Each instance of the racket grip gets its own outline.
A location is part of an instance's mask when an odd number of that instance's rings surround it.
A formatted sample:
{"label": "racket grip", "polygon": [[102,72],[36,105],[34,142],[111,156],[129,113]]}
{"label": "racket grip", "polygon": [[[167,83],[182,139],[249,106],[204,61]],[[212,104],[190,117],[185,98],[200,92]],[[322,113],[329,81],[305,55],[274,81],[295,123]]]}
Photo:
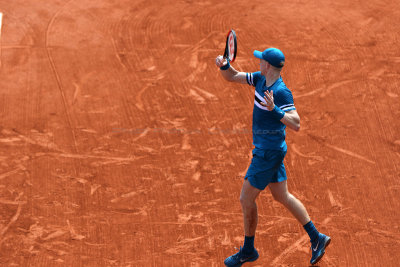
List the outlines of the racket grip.
{"label": "racket grip", "polygon": [[226,70],[230,68],[230,63],[228,58],[227,60],[227,64],[223,65],[225,66],[220,67],[220,70]]}

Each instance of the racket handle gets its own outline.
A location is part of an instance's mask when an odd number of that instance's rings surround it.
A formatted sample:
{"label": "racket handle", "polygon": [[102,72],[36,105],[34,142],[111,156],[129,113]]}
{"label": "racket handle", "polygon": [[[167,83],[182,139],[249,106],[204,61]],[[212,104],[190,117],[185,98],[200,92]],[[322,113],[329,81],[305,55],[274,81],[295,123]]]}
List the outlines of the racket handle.
{"label": "racket handle", "polygon": [[230,62],[228,58],[227,60],[227,64],[226,64],[221,67],[220,66],[220,70],[226,70],[230,68]]}

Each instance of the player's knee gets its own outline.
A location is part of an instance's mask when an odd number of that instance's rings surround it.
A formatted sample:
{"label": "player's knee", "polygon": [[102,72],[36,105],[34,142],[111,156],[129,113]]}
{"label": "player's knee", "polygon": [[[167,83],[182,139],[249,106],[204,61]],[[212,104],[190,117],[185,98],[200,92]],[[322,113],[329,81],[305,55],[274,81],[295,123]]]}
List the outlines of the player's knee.
{"label": "player's knee", "polygon": [[288,193],[284,192],[286,193],[272,194],[274,199],[279,202],[283,204],[286,204],[288,202],[289,198],[289,193]]}
{"label": "player's knee", "polygon": [[252,200],[251,202],[250,200],[246,195],[242,194],[240,196],[240,200],[239,198],[242,207],[245,207],[243,208],[250,206],[252,204]]}
{"label": "player's knee", "polygon": [[239,200],[242,206],[246,205],[246,197],[242,194],[241,193]]}

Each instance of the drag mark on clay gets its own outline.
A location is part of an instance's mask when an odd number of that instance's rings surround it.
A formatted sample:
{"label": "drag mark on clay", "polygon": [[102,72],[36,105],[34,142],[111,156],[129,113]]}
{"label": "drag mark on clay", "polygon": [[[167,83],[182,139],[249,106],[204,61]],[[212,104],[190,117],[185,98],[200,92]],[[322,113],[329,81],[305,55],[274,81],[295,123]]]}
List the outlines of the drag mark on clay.
{"label": "drag mark on clay", "polygon": [[196,86],[193,86],[193,88],[200,92],[202,95],[209,99],[214,100],[218,100],[218,97],[217,97],[213,94],[207,91]]}
{"label": "drag mark on clay", "polygon": [[224,236],[222,242],[221,240],[221,244],[224,246],[227,246],[232,245],[232,242],[229,236],[228,235],[227,230],[224,231]]}
{"label": "drag mark on clay", "polygon": [[397,98],[398,96],[398,94],[391,92],[385,91],[388,96],[392,98]]}
{"label": "drag mark on clay", "polygon": [[193,180],[198,181],[200,180],[201,174],[200,172],[195,172],[192,177]]}
{"label": "drag mark on clay", "polygon": [[322,92],[320,96],[323,98],[324,97],[334,89],[340,87],[341,87],[347,84],[352,82],[356,82],[358,80],[354,79],[350,79],[348,80],[347,80],[336,82],[331,85],[325,90]]}
{"label": "drag mark on clay", "polygon": [[131,141],[135,142],[139,139],[147,135],[149,131],[149,129],[147,128],[138,136],[136,137]]}
{"label": "drag mark on clay", "polygon": [[137,93],[136,98],[136,107],[142,111],[146,111],[144,109],[143,99],[142,101],[142,96],[145,91],[152,86],[154,86],[154,83],[163,79],[165,78],[166,72],[161,72],[163,73],[160,73],[156,76],[152,78],[153,83],[148,83]]}
{"label": "drag mark on clay", "polygon": [[5,45],[1,46],[2,48],[3,49],[25,49],[36,48],[40,46],[30,45]]}
{"label": "drag mark on clay", "polygon": [[128,68],[124,62],[128,61],[124,58],[125,53],[118,50],[115,39],[113,38],[111,38],[112,43],[114,48],[114,53],[116,56],[116,57],[121,65],[124,69],[128,69]]}
{"label": "drag mark on clay", "polygon": [[73,105],[75,104],[78,96],[79,95],[81,90],[80,89],[79,85],[74,82],[73,83],[73,84],[75,88],[75,89],[73,97]]}
{"label": "drag mark on clay", "polygon": [[0,138],[0,143],[11,143],[20,141],[20,139],[15,137],[10,137],[12,138]]}
{"label": "drag mark on clay", "polygon": [[60,237],[67,233],[66,231],[58,229],[59,230],[56,230],[45,237],[43,238],[40,239],[46,241]]}
{"label": "drag mark on clay", "polygon": [[291,147],[294,152],[298,155],[302,157],[308,158],[312,158],[318,161],[323,161],[323,158],[319,156],[307,155],[306,155],[299,151],[296,145],[294,144],[292,144]]}
{"label": "drag mark on clay", "polygon": [[1,37],[2,25],[2,21],[3,15],[0,11],[0,69],[1,67],[1,59],[2,55],[1,51],[2,49],[2,47],[1,43],[2,45],[1,39],[2,41]]}
{"label": "drag mark on clay", "polygon": [[211,31],[208,35],[196,43],[196,44],[189,46],[190,47],[183,52],[185,52],[192,51],[193,53],[197,52],[200,48],[209,38],[219,32],[214,31]]}
{"label": "drag mark on clay", "polygon": [[67,220],[67,223],[68,227],[71,237],[71,239],[77,240],[81,240],[85,238],[85,236],[77,234],[74,229],[70,224],[69,220]]}
{"label": "drag mark on clay", "polygon": [[204,104],[205,103],[205,99],[196,92],[195,90],[191,89],[189,91],[189,96],[191,96],[194,100],[195,101],[200,104]]}
{"label": "drag mark on clay", "polygon": [[350,151],[331,145],[327,144],[325,145],[330,148],[340,152],[348,155],[365,161],[372,164],[375,164],[375,162],[368,159],[362,156]]}
{"label": "drag mark on clay", "polygon": [[351,80],[346,80],[334,83],[328,87],[326,89],[325,87],[319,88],[316,89],[303,94],[297,95],[295,95],[296,100],[297,99],[303,97],[307,97],[321,92],[320,97],[324,98],[327,94],[328,94],[334,89],[345,85],[349,83],[357,81],[354,79],[349,79]]}
{"label": "drag mark on clay", "polygon": [[329,200],[331,204],[333,207],[337,207],[341,209],[342,208],[342,204],[338,202],[338,201],[334,199],[332,192],[328,189],[328,194]]}
{"label": "drag mark on clay", "polygon": [[286,249],[272,261],[272,266],[277,266],[278,264],[283,262],[283,259],[292,253],[305,245],[308,240],[308,235],[303,235],[301,238],[296,241],[296,242]]}
{"label": "drag mark on clay", "polygon": [[143,102],[141,98],[142,94],[149,88],[151,84],[148,84],[144,86],[138,93],[136,97],[136,104],[135,104],[138,109],[142,111],[144,111],[144,107]]}
{"label": "drag mark on clay", "polygon": [[101,187],[102,186],[98,184],[95,184],[91,185],[90,191],[90,195],[93,195],[97,190],[97,189]]}
{"label": "drag mark on clay", "polygon": [[116,157],[108,156],[94,155],[80,154],[60,153],[48,153],[48,155],[63,157],[67,158],[86,159],[90,158],[97,159],[102,159],[109,160],[113,162],[119,162],[134,161],[145,157]]}
{"label": "drag mark on clay", "polygon": [[389,231],[373,228],[372,231],[373,232],[378,234],[386,238],[388,238],[394,240],[398,243],[400,244],[400,234],[399,234],[394,231]]}
{"label": "drag mark on clay", "polygon": [[192,250],[191,246],[188,245],[191,243],[196,242],[200,240],[204,239],[208,236],[199,236],[201,237],[193,238],[187,238],[177,242],[177,244],[173,247],[169,249],[168,248],[165,252],[169,254],[177,254],[175,255],[188,254],[195,255],[198,253],[193,253],[191,252]]}
{"label": "drag mark on clay", "polygon": [[[1,228],[0,234],[0,238],[2,238],[7,231],[11,225],[17,221],[20,215],[22,208],[22,204],[19,204],[17,210],[15,214],[11,219],[9,223],[2,229]],[[1,245],[4,239],[1,239],[0,241],[0,245]]]}
{"label": "drag mark on clay", "polygon": [[4,199],[0,199],[0,204],[13,205],[22,205],[27,203],[27,201],[15,201]]}
{"label": "drag mark on clay", "polygon": [[[206,227],[205,223],[199,222],[146,222],[146,224],[155,225],[175,225],[179,226],[183,225],[200,226]],[[139,225],[143,223],[144,222],[129,222],[132,224]]]}
{"label": "drag mark on clay", "polygon": [[134,196],[138,193],[135,191],[133,191],[122,195],[119,197],[115,198],[111,200],[111,203],[115,203],[120,201],[122,199],[126,199]]}
{"label": "drag mark on clay", "polygon": [[307,135],[312,138],[314,140],[322,145],[326,146],[332,149],[350,156],[360,159],[372,164],[375,164],[375,162],[368,159],[362,156],[348,150],[341,148],[328,144],[326,144],[326,142],[323,138],[310,134]]}
{"label": "drag mark on clay", "polygon": [[189,139],[189,135],[185,134],[184,134],[182,138],[182,142],[181,149],[184,150],[190,150],[191,148],[191,147]]}
{"label": "drag mark on clay", "polygon": [[17,168],[17,169],[4,173],[0,174],[0,180],[1,180],[7,177],[17,173],[21,170],[23,169],[21,168]]}
{"label": "drag mark on clay", "polygon": [[195,51],[192,55],[191,62],[190,60],[189,66],[193,68],[196,68],[198,64],[199,60],[198,62],[198,51]]}
{"label": "drag mark on clay", "polygon": [[22,134],[15,130],[12,131],[17,134],[18,138],[23,141],[32,145],[36,145],[46,149],[49,149],[60,152],[64,152],[58,148],[57,148],[56,144],[55,144],[49,140],[49,137],[45,135],[37,136],[35,139],[35,140],[26,136],[22,135]]}
{"label": "drag mark on clay", "polygon": [[49,33],[52,26],[56,18],[70,2],[74,0],[70,0],[61,7],[52,17],[47,27],[45,37],[45,44],[47,55],[49,61],[55,77],[56,79],[57,85],[61,95],[65,112],[72,135],[74,143],[74,148],[75,152],[78,152],[76,137],[72,124],[68,108],[64,91],[61,82],[61,80],[58,73],[53,59],[50,52],[49,41]]}

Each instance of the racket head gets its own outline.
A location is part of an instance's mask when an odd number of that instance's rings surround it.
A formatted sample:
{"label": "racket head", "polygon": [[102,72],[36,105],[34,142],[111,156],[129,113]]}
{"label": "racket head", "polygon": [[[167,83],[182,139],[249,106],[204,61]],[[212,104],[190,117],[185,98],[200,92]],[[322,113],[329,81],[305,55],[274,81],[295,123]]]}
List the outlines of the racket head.
{"label": "racket head", "polygon": [[234,62],[237,52],[237,40],[235,31],[232,29],[227,33],[226,43],[224,55],[224,59],[225,58],[230,62]]}

